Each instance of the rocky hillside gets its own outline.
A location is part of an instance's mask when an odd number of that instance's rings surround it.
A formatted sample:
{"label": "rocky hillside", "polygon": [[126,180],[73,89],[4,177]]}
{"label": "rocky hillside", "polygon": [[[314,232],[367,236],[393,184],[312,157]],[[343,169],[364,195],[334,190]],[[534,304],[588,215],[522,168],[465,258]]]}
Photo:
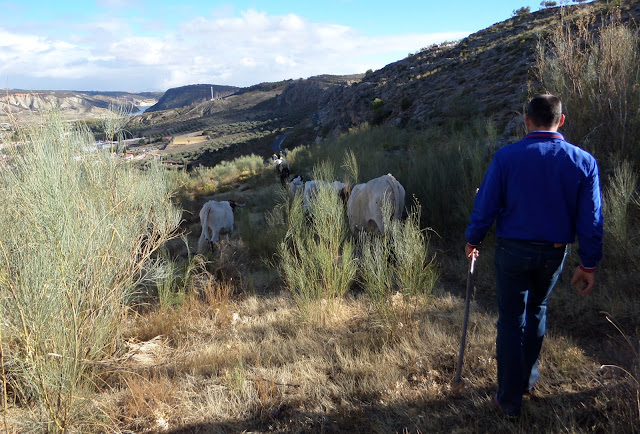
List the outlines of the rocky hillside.
{"label": "rocky hillside", "polygon": [[[363,122],[391,124],[402,127],[424,128],[449,122],[454,118],[461,122],[478,117],[492,118],[499,130],[508,135],[527,99],[527,93],[536,83],[532,68],[535,63],[538,43],[547,38],[560,23],[561,17],[569,18],[595,10],[600,17],[595,24],[607,19],[608,12],[603,1],[589,4],[550,8],[505,20],[455,43],[434,45],[367,75],[360,81],[333,87],[321,93],[308,92],[317,100],[317,120],[324,131],[342,132]],[[621,6],[620,18],[624,22],[636,22],[640,17],[640,2],[629,2]],[[294,99],[287,96],[291,91],[300,96],[301,92],[292,85],[283,92],[280,98],[289,101]],[[315,88],[314,83],[308,82],[306,87]]]}
{"label": "rocky hillside", "polygon": [[223,98],[236,92],[240,88],[233,86],[224,86],[208,84],[197,84],[168,89],[157,103],[148,109],[147,112],[152,112],[182,107],[207,101],[218,100]]}
{"label": "rocky hillside", "polygon": [[42,110],[58,107],[67,119],[84,119],[100,117],[112,103],[123,104],[131,104],[134,109],[138,106],[149,106],[156,103],[163,93],[151,92],[136,93],[122,92],[91,92],[69,91],[31,91],[9,90],[0,94],[0,121],[7,121],[9,115],[20,121],[29,121],[37,117]]}

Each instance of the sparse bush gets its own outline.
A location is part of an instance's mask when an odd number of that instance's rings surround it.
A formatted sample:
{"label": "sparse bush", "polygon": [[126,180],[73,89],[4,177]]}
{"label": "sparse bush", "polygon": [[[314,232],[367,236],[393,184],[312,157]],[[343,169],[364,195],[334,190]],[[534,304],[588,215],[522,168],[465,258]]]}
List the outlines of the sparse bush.
{"label": "sparse bush", "polygon": [[[394,293],[394,269],[391,261],[392,255],[392,238],[391,231],[386,231],[384,237],[362,231],[358,237],[358,245],[361,257],[360,272],[359,274],[362,286],[364,287],[379,315],[383,325],[388,326],[393,318],[393,311],[389,302],[391,297]],[[383,223],[384,227],[390,227],[391,206],[386,202],[383,209]]]}
{"label": "sparse bush", "polygon": [[133,108],[133,105],[111,103],[105,116],[101,120],[101,126],[104,132],[106,140],[113,142],[117,142],[117,146],[113,147],[109,150],[119,152],[124,148],[123,142],[125,135],[124,129],[130,119],[130,115]]}
{"label": "sparse bush", "polygon": [[[166,255],[161,255],[158,265],[158,269],[155,281],[159,306],[163,310],[179,306],[183,303],[190,289],[193,289],[193,281],[196,276],[200,278],[207,274],[206,263],[203,256],[199,255],[193,256],[189,255],[188,259],[180,266],[171,258]],[[188,252],[188,242],[185,236],[182,241],[187,245]]]}
{"label": "sparse bush", "polygon": [[375,98],[371,103],[370,106],[373,111],[377,111],[382,109],[384,105],[383,101],[379,98]]}
{"label": "sparse bush", "polygon": [[519,9],[515,10],[512,11],[513,16],[522,16],[530,14],[531,10],[532,9],[528,6],[524,7],[520,7]]}

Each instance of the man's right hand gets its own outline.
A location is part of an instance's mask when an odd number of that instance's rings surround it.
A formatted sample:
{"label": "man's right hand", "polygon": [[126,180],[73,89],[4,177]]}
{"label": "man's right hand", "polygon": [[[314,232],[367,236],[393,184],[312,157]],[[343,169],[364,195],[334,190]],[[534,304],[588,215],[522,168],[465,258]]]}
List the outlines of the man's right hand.
{"label": "man's right hand", "polygon": [[588,294],[592,291],[594,283],[594,272],[587,272],[583,270],[579,265],[574,271],[570,284],[576,288],[581,296],[584,296]]}

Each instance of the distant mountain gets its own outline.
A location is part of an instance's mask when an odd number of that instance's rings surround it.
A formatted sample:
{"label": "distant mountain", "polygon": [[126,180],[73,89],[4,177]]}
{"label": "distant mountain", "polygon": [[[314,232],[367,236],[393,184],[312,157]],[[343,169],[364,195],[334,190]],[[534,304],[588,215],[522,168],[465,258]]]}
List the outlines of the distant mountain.
{"label": "distant mountain", "polygon": [[147,109],[147,112],[152,112],[177,108],[183,107],[202,102],[220,99],[230,95],[239,90],[239,87],[231,86],[225,86],[206,84],[196,84],[173,88],[167,90],[157,103],[151,107]]}
{"label": "distant mountain", "polygon": [[0,121],[7,121],[9,116],[20,121],[28,122],[37,118],[42,110],[58,108],[64,117],[71,120],[87,119],[100,117],[107,111],[110,104],[118,104],[131,105],[134,114],[137,106],[149,106],[155,104],[163,94],[158,92],[104,92],[84,91],[12,90],[5,90],[0,93]]}

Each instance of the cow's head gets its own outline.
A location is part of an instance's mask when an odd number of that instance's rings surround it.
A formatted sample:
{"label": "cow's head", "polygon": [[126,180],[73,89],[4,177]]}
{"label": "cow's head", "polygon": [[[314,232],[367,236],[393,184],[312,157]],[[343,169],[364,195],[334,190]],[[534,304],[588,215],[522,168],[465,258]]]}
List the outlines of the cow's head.
{"label": "cow's head", "polygon": [[244,207],[246,204],[246,202],[241,204],[237,202],[230,200],[229,199],[229,204],[233,211],[237,207]]}
{"label": "cow's head", "polygon": [[342,201],[346,205],[347,202],[350,196],[352,188],[350,184],[348,183],[340,190],[339,191],[339,196]]}

